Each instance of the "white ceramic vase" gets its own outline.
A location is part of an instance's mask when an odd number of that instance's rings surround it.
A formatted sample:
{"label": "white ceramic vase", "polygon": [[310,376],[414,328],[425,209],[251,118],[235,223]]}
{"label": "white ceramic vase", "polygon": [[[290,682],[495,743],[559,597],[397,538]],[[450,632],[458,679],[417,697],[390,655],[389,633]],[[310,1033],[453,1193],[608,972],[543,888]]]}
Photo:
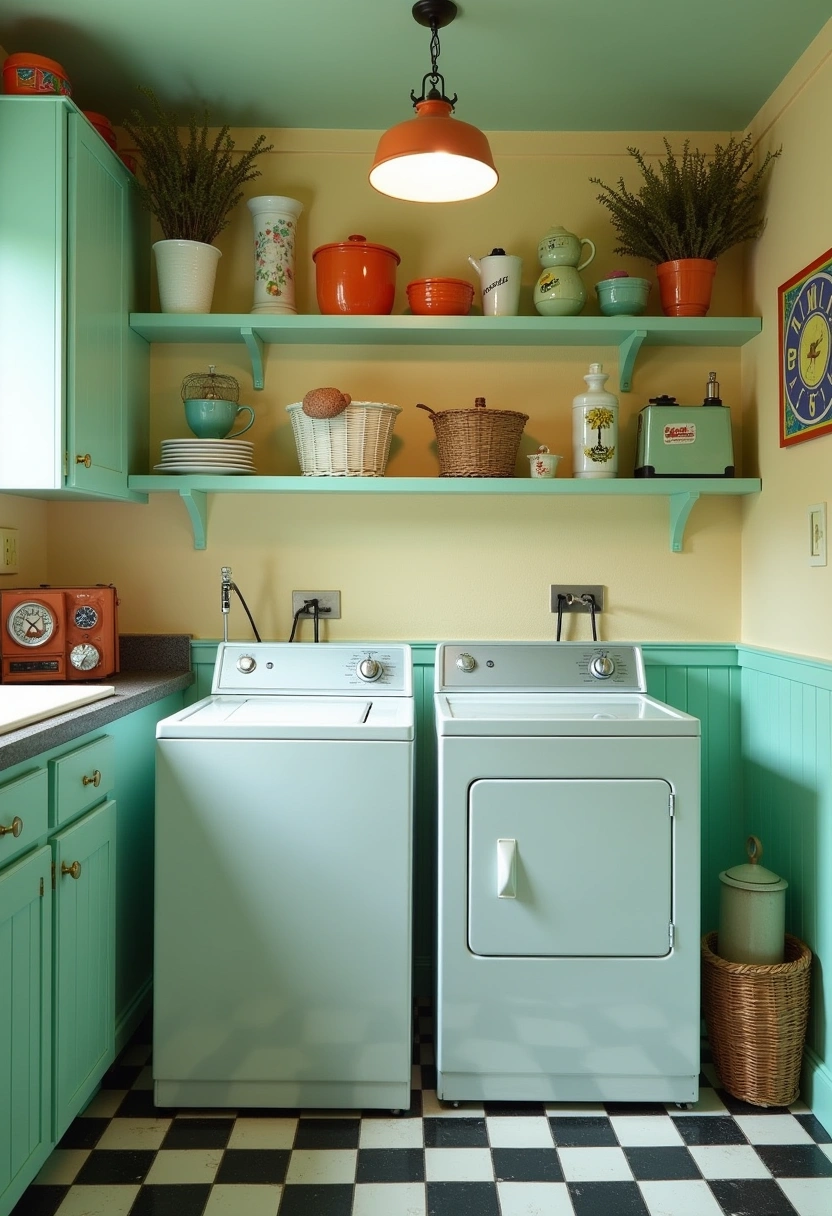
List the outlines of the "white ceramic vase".
{"label": "white ceramic vase", "polygon": [[221,252],[215,246],[195,241],[170,239],[154,243],[153,248],[155,256],[161,311],[167,313],[210,313],[217,267]]}
{"label": "white ceramic vase", "polygon": [[592,363],[584,379],[587,384],[587,391],[574,397],[572,410],[573,432],[573,476],[577,478],[613,478],[617,476],[618,466],[618,399],[604,389],[604,385],[608,377],[600,363]]}
{"label": "white ceramic vase", "polygon": [[254,256],[255,268],[253,313],[296,313],[295,300],[295,246],[297,221],[303,209],[303,204],[297,200],[281,196],[259,196],[248,200],[247,205],[251,213],[254,227]]}

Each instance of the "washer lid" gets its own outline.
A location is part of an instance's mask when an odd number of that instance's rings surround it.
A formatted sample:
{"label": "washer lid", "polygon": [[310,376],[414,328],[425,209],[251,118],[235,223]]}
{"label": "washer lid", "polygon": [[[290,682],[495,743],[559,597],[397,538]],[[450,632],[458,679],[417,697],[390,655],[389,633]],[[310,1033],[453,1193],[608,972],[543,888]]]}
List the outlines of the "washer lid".
{"label": "washer lid", "polygon": [[440,735],[526,736],[601,735],[615,736],[700,735],[699,720],[643,694],[614,693],[609,695],[557,694],[538,693],[446,694],[435,695],[437,728]]}
{"label": "washer lid", "polygon": [[209,697],[157,724],[157,738],[230,739],[411,739],[413,735],[413,702],[411,698],[383,698],[378,701],[354,697],[304,696],[216,696]]}

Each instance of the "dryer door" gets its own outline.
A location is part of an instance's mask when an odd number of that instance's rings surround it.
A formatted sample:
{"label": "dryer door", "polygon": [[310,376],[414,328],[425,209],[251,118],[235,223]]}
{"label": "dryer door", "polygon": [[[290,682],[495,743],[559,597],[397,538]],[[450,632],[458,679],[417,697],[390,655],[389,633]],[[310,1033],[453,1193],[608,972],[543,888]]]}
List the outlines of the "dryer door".
{"label": "dryer door", "polygon": [[473,783],[469,791],[468,945],[474,954],[493,956],[662,956],[669,953],[672,912],[672,824],[670,784],[662,780],[482,780]]}

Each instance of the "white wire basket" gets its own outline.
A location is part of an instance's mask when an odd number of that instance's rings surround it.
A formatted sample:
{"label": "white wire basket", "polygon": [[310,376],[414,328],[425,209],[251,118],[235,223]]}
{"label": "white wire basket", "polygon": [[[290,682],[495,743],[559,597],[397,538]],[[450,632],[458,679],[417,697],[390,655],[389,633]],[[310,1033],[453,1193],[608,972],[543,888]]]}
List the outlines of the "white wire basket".
{"label": "white wire basket", "polygon": [[401,407],[384,403],[368,402],[352,402],[343,412],[329,419],[310,418],[303,411],[301,402],[286,406],[291,419],[300,465],[304,476],[356,476],[379,477],[384,475],[394,423]]}

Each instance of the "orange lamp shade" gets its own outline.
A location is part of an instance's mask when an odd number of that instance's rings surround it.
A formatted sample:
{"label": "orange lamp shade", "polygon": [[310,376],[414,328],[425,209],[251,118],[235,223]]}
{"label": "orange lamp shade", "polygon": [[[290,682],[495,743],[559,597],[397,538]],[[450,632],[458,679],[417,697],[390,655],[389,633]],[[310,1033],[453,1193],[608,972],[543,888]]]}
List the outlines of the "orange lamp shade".
{"label": "orange lamp shade", "polygon": [[492,190],[499,180],[487,138],[478,128],[453,118],[451,102],[429,98],[416,103],[416,116],[389,129],[380,139],[369,177],[370,184],[381,193],[399,199],[422,202],[451,202],[477,197]]}

